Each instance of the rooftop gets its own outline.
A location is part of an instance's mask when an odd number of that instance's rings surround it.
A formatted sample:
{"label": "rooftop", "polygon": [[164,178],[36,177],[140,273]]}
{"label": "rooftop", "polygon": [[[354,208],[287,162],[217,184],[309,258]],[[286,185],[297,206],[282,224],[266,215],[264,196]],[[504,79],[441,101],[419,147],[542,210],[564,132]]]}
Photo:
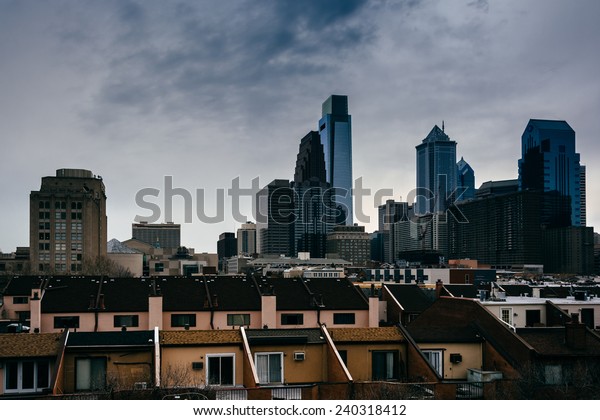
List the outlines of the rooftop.
{"label": "rooftop", "polygon": [[60,340],[61,334],[57,333],[37,334],[17,333],[19,334],[0,334],[0,358],[49,357],[58,355],[60,347]]}
{"label": "rooftop", "polygon": [[242,339],[241,334],[239,330],[197,330],[193,331],[160,331],[160,343],[165,346],[186,345],[205,345],[228,344],[236,344],[241,343]]}
{"label": "rooftop", "polygon": [[334,342],[402,342],[405,340],[404,336],[397,327],[373,327],[369,328],[332,328],[328,330]]}

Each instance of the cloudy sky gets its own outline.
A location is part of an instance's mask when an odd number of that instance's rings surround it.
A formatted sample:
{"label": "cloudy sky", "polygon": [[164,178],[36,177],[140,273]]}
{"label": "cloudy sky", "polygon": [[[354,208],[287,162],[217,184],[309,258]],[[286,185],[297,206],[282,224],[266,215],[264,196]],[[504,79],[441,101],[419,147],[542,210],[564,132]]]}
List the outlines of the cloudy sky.
{"label": "cloudy sky", "polygon": [[[276,178],[292,178],[300,138],[317,127],[322,102],[331,94],[348,95],[353,127],[354,175],[370,190],[393,189],[395,199],[405,198],[415,185],[415,148],[435,124],[445,123],[446,134],[458,142],[457,157],[463,156],[475,170],[477,185],[489,180],[516,178],[521,136],[529,118],[564,119],[575,129],[582,163],[587,164],[588,225],[600,226],[600,181],[598,134],[600,130],[600,3],[596,0],[552,1],[419,0],[375,1],[242,1],[56,1],[0,0],[0,193],[2,200],[0,223],[0,249],[10,253],[17,246],[29,246],[29,191],[39,189],[42,176],[54,175],[57,168],[84,168],[102,176],[107,189],[108,237],[125,240],[131,237],[131,224],[136,216],[150,216],[150,212],[136,204],[135,195],[146,187],[161,190],[160,196],[145,199],[160,206],[164,221],[165,177],[171,177],[173,186],[193,193],[193,212],[199,207],[195,191],[204,190],[206,215],[217,215],[217,190],[225,190],[223,223],[201,223],[194,213],[187,224],[181,197],[173,198],[173,222],[182,223],[182,242],[198,251],[216,252],[217,234],[240,227],[232,216],[227,191],[237,177],[242,188],[249,188],[256,177],[262,186]],[[365,223],[369,232],[377,229],[373,198],[365,198],[361,206],[373,222]],[[250,198],[241,199],[241,213],[253,220]]]}

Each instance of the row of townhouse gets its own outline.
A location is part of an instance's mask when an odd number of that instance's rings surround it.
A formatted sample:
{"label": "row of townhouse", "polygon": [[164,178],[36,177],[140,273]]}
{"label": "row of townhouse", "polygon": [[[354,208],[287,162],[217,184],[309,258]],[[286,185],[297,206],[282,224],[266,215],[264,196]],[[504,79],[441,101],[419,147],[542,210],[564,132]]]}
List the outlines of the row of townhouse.
{"label": "row of townhouse", "polygon": [[254,329],[267,328],[314,328],[323,323],[338,327],[377,327],[381,318],[379,300],[376,296],[369,299],[347,279],[333,278],[312,279],[292,278],[258,278],[239,276],[139,278],[109,278],[97,277],[14,277],[4,291],[2,318],[13,323],[28,323],[32,332],[59,332],[66,328],[78,331],[150,330],[157,327],[161,330],[196,330],[231,329],[243,326]]}
{"label": "row of townhouse", "polygon": [[509,328],[475,299],[440,297],[406,327],[402,326],[335,328],[322,324],[316,328],[240,328],[233,330],[154,330],[91,332],[77,332],[67,329],[60,333],[0,334],[0,394],[5,398],[79,398],[90,393],[116,398],[130,398],[133,392],[146,393],[149,398],[191,390],[211,394],[213,399],[313,399],[500,398],[600,398],[600,337],[574,317],[562,325],[540,328]]}

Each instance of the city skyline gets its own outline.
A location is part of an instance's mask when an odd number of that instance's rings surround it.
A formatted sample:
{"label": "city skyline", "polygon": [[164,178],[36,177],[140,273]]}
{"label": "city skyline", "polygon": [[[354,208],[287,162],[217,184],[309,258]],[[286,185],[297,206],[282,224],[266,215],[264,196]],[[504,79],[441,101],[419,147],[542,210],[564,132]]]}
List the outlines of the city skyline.
{"label": "city skyline", "polygon": [[[0,190],[6,199],[2,213],[0,250],[8,252],[29,244],[29,192],[39,187],[39,178],[52,175],[57,168],[85,168],[103,177],[107,193],[108,238],[129,239],[134,216],[145,213],[135,203],[135,193],[144,188],[162,188],[164,176],[172,176],[174,188],[205,189],[207,214],[216,213],[215,190],[230,188],[232,180],[239,176],[241,188],[249,188],[253,179],[260,176],[260,189],[274,179],[291,178],[300,138],[316,128],[322,102],[332,94],[347,95],[351,106],[354,179],[362,178],[364,187],[375,190],[393,187],[395,200],[404,201],[415,185],[414,147],[434,125],[445,122],[445,129],[476,174],[476,187],[489,180],[517,179],[522,131],[530,119],[565,120],[576,132],[577,151],[587,169],[587,226],[597,226],[600,186],[596,183],[600,153],[595,144],[599,104],[598,58],[592,53],[600,35],[595,21],[600,5],[595,2],[541,2],[490,4],[482,0],[462,4],[386,2],[364,4],[360,2],[307,3],[283,7],[271,2],[252,7],[252,18],[229,19],[245,2],[214,5],[209,19],[193,4],[178,6],[113,2],[86,5],[18,2],[5,4],[0,21],[0,87],[5,93],[0,100],[0,121],[2,142]],[[241,227],[231,218],[220,224],[184,223],[182,209],[175,203],[173,222],[182,224],[182,244],[203,251],[215,251],[218,234]],[[377,230],[377,207],[365,208],[371,219],[366,231]],[[340,43],[334,52],[322,40],[326,37]],[[252,214],[249,200],[244,213]]]}

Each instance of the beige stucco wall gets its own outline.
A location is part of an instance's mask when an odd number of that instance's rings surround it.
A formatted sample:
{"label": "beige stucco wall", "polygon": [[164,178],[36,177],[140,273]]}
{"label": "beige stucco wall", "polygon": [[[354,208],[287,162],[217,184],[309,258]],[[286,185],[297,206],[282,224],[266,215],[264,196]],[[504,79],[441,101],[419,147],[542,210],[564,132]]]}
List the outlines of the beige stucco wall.
{"label": "beige stucco wall", "polygon": [[[341,328],[348,327],[350,328],[369,327],[369,313],[368,309],[359,311],[357,310],[333,310],[321,311],[321,323],[325,324],[330,328]],[[355,313],[355,324],[334,324],[333,320],[334,316],[333,317],[334,313]]]}
{"label": "beige stucco wall", "polygon": [[121,312],[112,312],[110,313],[100,313],[98,317],[99,324],[98,325],[98,331],[121,331],[121,326],[114,327],[114,315],[138,315],[138,327],[127,327],[127,331],[148,330],[148,312],[131,313]]}
{"label": "beige stucco wall", "polygon": [[93,313],[43,313],[41,319],[41,332],[45,333],[58,332],[62,331],[62,328],[54,328],[54,317],[64,317],[79,316],[79,328],[77,328],[77,331],[94,331],[95,318]]}
{"label": "beige stucco wall", "polygon": [[[17,312],[21,312],[30,311],[29,298],[28,303],[22,304],[13,304],[13,296],[4,296],[4,302],[2,308],[2,319],[18,320]],[[27,297],[26,295],[22,297]]]}
{"label": "beige stucco wall", "polygon": [[[233,344],[231,345],[210,346],[170,347],[162,347],[161,354],[161,374],[162,386],[167,387],[177,386],[188,387],[202,387],[206,385],[207,381],[207,355],[234,354],[234,371],[235,385],[239,386],[243,384],[243,365],[242,352],[239,344]],[[192,369],[192,362],[203,362],[203,368],[199,370]]]}
{"label": "beige stucco wall", "polygon": [[350,343],[335,343],[338,351],[347,351],[347,367],[354,381],[372,381],[372,362],[371,353],[374,351],[398,351],[398,364],[402,367],[398,372],[402,374],[406,361],[406,345],[403,343],[387,343],[380,344],[358,343],[354,344]]}
{"label": "beige stucco wall", "polygon": [[[483,364],[482,355],[482,348],[481,343],[438,343],[434,344],[419,344],[420,350],[442,350],[443,358],[443,369],[444,379],[459,380],[467,380],[467,369],[472,368],[477,369],[481,369]],[[462,358],[462,362],[454,364],[450,362],[450,355],[454,353],[461,354]]]}
{"label": "beige stucco wall", "polygon": [[[299,345],[252,346],[251,350],[254,364],[256,353],[273,352],[278,353],[283,351],[283,379],[285,384],[297,384],[327,381],[325,345],[321,344],[297,344]],[[305,352],[305,360],[301,361],[294,360],[294,352]]]}

